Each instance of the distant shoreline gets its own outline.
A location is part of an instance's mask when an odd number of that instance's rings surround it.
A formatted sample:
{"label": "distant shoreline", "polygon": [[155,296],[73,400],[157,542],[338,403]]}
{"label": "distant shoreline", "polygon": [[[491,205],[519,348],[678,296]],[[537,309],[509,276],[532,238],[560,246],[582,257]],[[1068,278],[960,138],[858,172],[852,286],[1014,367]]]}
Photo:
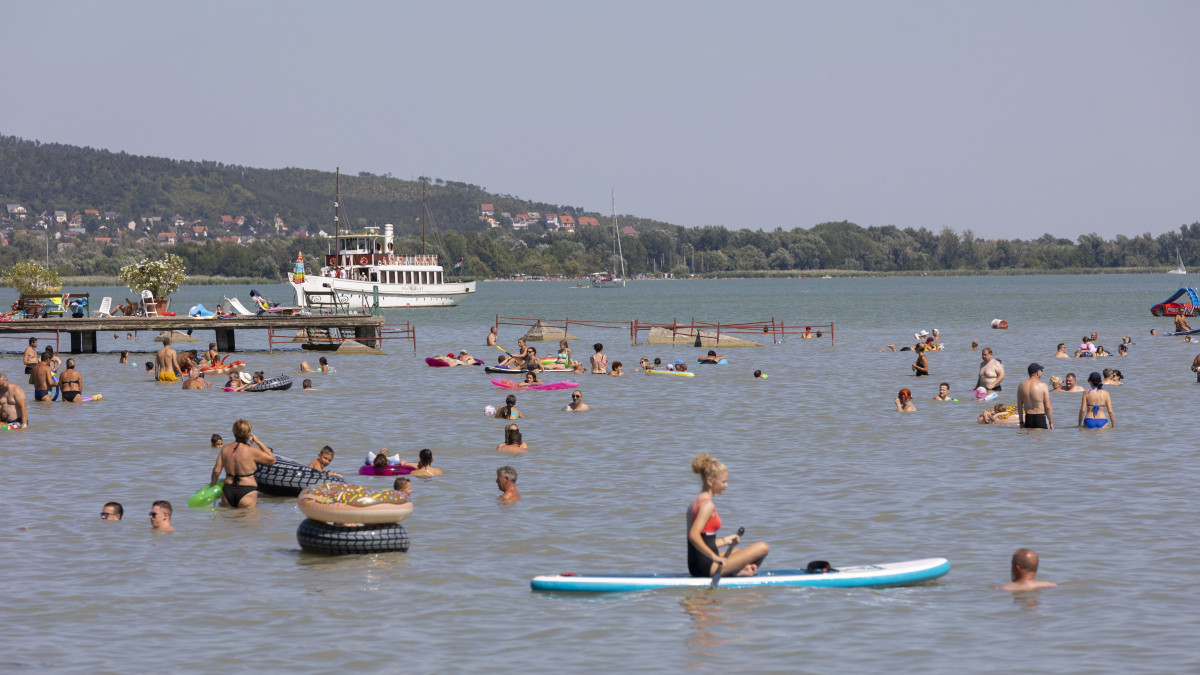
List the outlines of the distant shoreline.
{"label": "distant shoreline", "polygon": [[[893,271],[831,270],[746,271],[733,271],[713,272],[680,278],[646,277],[629,279],[629,281],[698,281],[775,278],[779,279],[820,279],[826,276],[835,278],[935,277],[1024,276],[1050,275],[1158,274],[1166,274],[1167,268],[1147,267],[1119,268],[1020,269],[979,270]],[[185,285],[199,286],[216,285],[270,285],[287,283],[286,279],[275,280],[257,277],[230,277],[199,275],[188,277]],[[95,276],[63,276],[63,286],[122,286],[117,277]],[[524,278],[499,277],[478,280],[490,282],[570,282],[587,284],[587,277],[568,277]],[[1178,281],[1187,282],[1187,275],[1170,275]]]}
{"label": "distant shoreline", "polygon": [[[672,278],[654,277],[630,278],[629,281],[692,281],[772,278],[779,279],[820,279],[826,276],[833,278],[910,277],[970,277],[995,276],[1079,275],[1132,274],[1166,274],[1167,268],[1145,267],[1121,268],[1016,269],[980,270],[947,270],[925,271],[904,270],[884,271],[838,270],[741,271],[712,272],[686,277]],[[517,282],[540,281],[586,283],[587,278],[563,277],[529,278],[522,279],[507,277],[485,279],[489,282]]]}

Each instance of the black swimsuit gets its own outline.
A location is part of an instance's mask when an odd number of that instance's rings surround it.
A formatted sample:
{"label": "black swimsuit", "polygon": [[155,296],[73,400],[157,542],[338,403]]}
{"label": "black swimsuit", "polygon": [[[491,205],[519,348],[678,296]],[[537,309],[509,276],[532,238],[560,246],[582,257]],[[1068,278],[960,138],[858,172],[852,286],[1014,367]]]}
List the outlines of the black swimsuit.
{"label": "black swimsuit", "polygon": [[[239,485],[240,479],[253,476],[253,474],[242,475],[231,473],[226,469],[226,477],[233,480],[233,482],[224,484],[222,488],[222,494],[231,507],[237,507],[241,500],[247,495],[253,492],[257,492],[257,486],[245,486]],[[249,445],[238,442],[238,445]]]}

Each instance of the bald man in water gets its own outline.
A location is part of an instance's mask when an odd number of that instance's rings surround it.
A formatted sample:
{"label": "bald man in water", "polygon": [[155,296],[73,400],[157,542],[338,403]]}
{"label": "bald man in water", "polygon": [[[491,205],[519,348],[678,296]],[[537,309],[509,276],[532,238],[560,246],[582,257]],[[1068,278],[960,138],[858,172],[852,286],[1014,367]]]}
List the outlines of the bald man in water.
{"label": "bald man in water", "polygon": [[1015,592],[1034,590],[1040,588],[1057,586],[1052,582],[1035,580],[1038,567],[1038,555],[1030,549],[1021,548],[1014,552],[1011,562],[1011,573],[1012,583],[1001,586],[1000,590]]}

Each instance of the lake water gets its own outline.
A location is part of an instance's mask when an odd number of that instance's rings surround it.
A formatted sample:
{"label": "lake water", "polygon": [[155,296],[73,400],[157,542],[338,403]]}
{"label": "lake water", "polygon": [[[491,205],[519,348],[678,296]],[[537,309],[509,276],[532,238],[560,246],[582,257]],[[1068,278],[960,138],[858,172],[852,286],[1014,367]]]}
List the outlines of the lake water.
{"label": "lake water", "polygon": [[[388,319],[416,324],[420,357],[464,348],[491,361],[498,352],[482,345],[495,315],[660,321],[688,317],[722,322],[779,319],[791,324],[836,322],[836,342],[793,338],[780,345],[724,350],[730,365],[700,368],[696,377],[581,377],[589,414],[561,414],[568,392],[518,392],[529,453],[515,458],[494,452],[504,424],[481,413],[505,397],[478,368],[429,369],[407,344],[390,344],[387,356],[330,356],[336,374],[313,377],[319,392],[236,394],[151,383],[139,366],[157,345],[143,332],[137,341],[101,336],[101,354],[77,357],[87,393],[104,393],[104,401],[80,406],[32,403],[33,429],[0,434],[6,512],[0,533],[1,669],[8,671],[140,672],[246,670],[304,672],[625,671],[864,672],[1197,672],[1200,607],[1196,508],[1195,377],[1188,368],[1198,348],[1147,332],[1172,326],[1147,312],[1190,276],[1087,276],[759,280],[631,283],[625,290],[574,289],[568,283],[485,283],[459,308],[388,312]],[[301,517],[293,499],[263,498],[255,512],[187,509],[186,497],[206,482],[215,456],[207,441],[214,431],[229,439],[237,416],[252,420],[256,434],[281,454],[308,462],[325,443],[339,451],[331,469],[352,476],[366,451],[386,446],[412,461],[427,446],[446,475],[415,483],[410,552],[330,558],[301,553],[294,536]],[[815,558],[842,565],[942,556],[954,563],[949,575],[926,585],[889,589],[668,590],[596,598],[531,593],[528,580],[539,573],[684,571],[684,509],[699,489],[688,463],[697,451],[712,452],[730,467],[730,487],[718,504],[728,532],[745,525],[746,539],[771,542],[767,567],[798,567]],[[1075,427],[1081,395],[1054,394],[1056,430],[1050,432],[977,425],[983,404],[968,400],[980,360],[970,341],[993,347],[1010,372],[1001,401],[1010,402],[1029,362],[1040,361],[1047,376],[1119,367],[1127,384],[1111,388],[1118,428],[1084,433]],[[697,348],[631,345],[627,331],[579,328],[574,353],[587,357],[594,341],[632,370],[640,355],[694,363]],[[1016,596],[994,589],[1007,581],[1009,555],[1020,546],[1041,553],[1041,573],[1060,587]],[[261,351],[263,336],[243,331],[237,340],[250,369],[284,373],[315,353]],[[1100,361],[1051,359],[1057,342],[1073,347],[1091,330],[1113,351],[1124,334],[1136,340],[1129,356]],[[932,378],[911,377],[912,353],[879,352],[885,343],[912,344],[914,331],[937,327],[947,347],[930,355]],[[175,310],[233,295],[246,300],[249,287],[186,287],[174,296]],[[506,463],[517,468],[523,501],[509,507],[498,503],[494,469]],[[154,536],[146,518],[153,499],[174,503],[176,533]],[[19,342],[6,340],[0,371],[20,376]],[[916,414],[898,415],[892,402],[901,386],[915,391]],[[97,514],[108,499],[125,504],[124,522],[102,522]],[[930,403],[943,379],[961,403]],[[512,350],[521,331],[507,325],[499,337]],[[258,289],[289,303],[286,286]],[[125,367],[111,351],[140,350]],[[994,317],[1009,321],[1007,332],[988,328]],[[129,292],[91,288],[95,299]],[[213,333],[197,329],[201,351]],[[381,489],[392,479],[364,478]]]}

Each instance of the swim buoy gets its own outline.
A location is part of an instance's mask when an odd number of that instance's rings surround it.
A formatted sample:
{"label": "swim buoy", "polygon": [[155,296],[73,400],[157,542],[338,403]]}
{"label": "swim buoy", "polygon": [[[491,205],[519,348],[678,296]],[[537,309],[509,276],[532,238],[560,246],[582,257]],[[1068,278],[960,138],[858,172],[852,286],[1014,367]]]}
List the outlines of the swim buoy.
{"label": "swim buoy", "polygon": [[299,545],[304,552],[333,555],[377,553],[398,551],[405,552],[409,547],[409,539],[405,528],[397,523],[364,525],[360,526],[331,524],[311,519],[305,519],[298,528],[296,534]]}
{"label": "swim buoy", "polygon": [[363,255],[365,256],[360,256],[358,259],[358,263],[361,265],[368,265],[370,261],[368,256]]}
{"label": "swim buoy", "polygon": [[298,497],[298,506],[301,512],[310,519],[341,524],[376,524],[401,522],[411,514],[413,506],[403,493],[390,490],[374,491],[361,486],[342,483],[321,483],[305,489]]}
{"label": "swim buoy", "polygon": [[1002,319],[993,319],[991,323],[991,328],[996,329],[1006,329],[1009,327],[1007,321]]}
{"label": "swim buoy", "polygon": [[344,478],[326,473],[276,454],[276,463],[269,466],[259,464],[254,474],[259,491],[270,495],[283,496],[297,496],[304,489],[320,483],[337,482],[345,482]]}

